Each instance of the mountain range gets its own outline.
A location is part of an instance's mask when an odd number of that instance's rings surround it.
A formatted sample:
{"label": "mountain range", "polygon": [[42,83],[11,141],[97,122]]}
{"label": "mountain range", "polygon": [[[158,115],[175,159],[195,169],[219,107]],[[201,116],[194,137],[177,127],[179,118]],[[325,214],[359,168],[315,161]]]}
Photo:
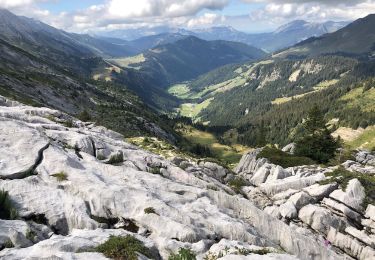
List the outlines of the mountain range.
{"label": "mountain range", "polygon": [[134,30],[118,30],[102,34],[102,36],[120,38],[124,40],[129,40],[129,44],[135,47],[140,45],[144,49],[148,49],[154,47],[159,44],[170,43],[186,36],[195,36],[202,39],[210,41],[215,40],[220,40],[240,42],[271,52],[288,47],[314,36],[320,36],[324,34],[333,32],[347,25],[350,22],[334,22],[330,21],[322,23],[312,23],[301,20],[296,20],[280,27],[273,32],[256,34],[251,34],[239,31],[231,27],[214,27],[203,29],[190,30],[169,28],[165,27],[157,27],[153,32],[150,28],[138,29],[138,34],[135,40],[130,36]]}
{"label": "mountain range", "polygon": [[279,53],[275,55],[276,57],[295,56],[310,56],[326,54],[338,54],[352,56],[361,56],[370,57],[373,55],[375,38],[375,31],[373,27],[375,20],[375,15],[372,14],[364,18],[359,19],[345,27],[333,33],[324,35],[319,37],[313,37],[301,42],[295,46]]}
{"label": "mountain range", "polygon": [[[236,141],[245,143],[254,137],[254,129],[260,124],[261,118],[269,120],[269,125],[276,125],[275,117],[279,116],[288,131],[275,127],[268,135],[274,142],[288,142],[291,133],[313,102],[317,102],[322,92],[327,97],[342,96],[352,89],[352,83],[364,80],[371,75],[373,66],[371,58],[374,41],[373,34],[374,15],[356,21],[337,31],[343,24],[330,22],[320,25],[297,21],[280,28],[275,32],[263,35],[275,35],[292,38],[303,31],[308,35],[318,31],[327,33],[319,37],[314,37],[270,55],[260,49],[243,43],[221,40],[208,41],[201,38],[224,35],[233,39],[237,32],[230,28],[215,28],[195,32],[202,37],[180,34],[165,34],[133,40],[139,48],[135,51],[130,41],[121,39],[68,33],[32,19],[17,16],[5,10],[1,10],[0,41],[2,51],[0,65],[2,73],[0,90],[3,94],[36,105],[43,104],[76,115],[85,110],[91,112],[96,119],[113,128],[130,133],[144,132],[163,133],[162,129],[145,127],[144,121],[157,125],[161,117],[154,113],[176,113],[217,126],[236,129],[237,133]],[[367,111],[356,109],[340,115],[342,124],[351,126],[373,124],[373,117]],[[297,99],[309,104],[291,119],[290,106]],[[281,109],[285,109],[281,117],[278,113]],[[333,108],[341,106],[338,102]],[[163,136],[169,136],[164,130]],[[330,110],[333,117],[334,111]]]}

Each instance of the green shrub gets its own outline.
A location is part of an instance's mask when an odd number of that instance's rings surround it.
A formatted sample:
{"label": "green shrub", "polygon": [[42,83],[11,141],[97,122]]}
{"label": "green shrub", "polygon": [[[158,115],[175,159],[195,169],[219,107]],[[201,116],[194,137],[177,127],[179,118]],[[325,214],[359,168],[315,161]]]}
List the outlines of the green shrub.
{"label": "green shrub", "polygon": [[35,236],[36,238],[36,233],[30,229],[28,229],[26,233],[26,238],[29,240],[34,242]]}
{"label": "green shrub", "polygon": [[81,121],[86,122],[91,120],[91,116],[88,112],[87,110],[84,110],[77,116]]}
{"label": "green shrub", "polygon": [[101,160],[106,160],[106,157],[104,155],[100,154],[98,154],[97,157],[97,159],[103,161]]}
{"label": "green shrub", "polygon": [[270,250],[266,248],[251,250],[243,248],[240,248],[236,253],[240,255],[244,255],[246,256],[250,254],[265,255],[271,253],[271,251]]}
{"label": "green shrub", "polygon": [[180,248],[178,254],[171,254],[168,259],[169,260],[196,260],[196,256],[190,249]]}
{"label": "green shrub", "polygon": [[142,242],[130,235],[128,235],[124,237],[116,236],[112,236],[104,243],[98,246],[95,250],[97,252],[103,253],[106,257],[114,259],[125,260],[138,260],[137,252],[149,258],[152,258],[152,254],[148,248],[144,246]]}
{"label": "green shrub", "polygon": [[152,207],[148,207],[144,209],[144,213],[147,214],[157,214],[154,208]]}
{"label": "green shrub", "polygon": [[4,248],[13,248],[14,246],[14,245],[10,239],[9,239],[5,241],[3,245]]}
{"label": "green shrub", "polygon": [[66,120],[63,124],[67,127],[70,128],[72,128],[74,124],[73,125],[73,120],[71,119]]}
{"label": "green shrub", "polygon": [[229,181],[229,185],[236,193],[240,193],[241,192],[241,188],[247,184],[245,180],[244,179],[240,177],[237,177]]}
{"label": "green shrub", "polygon": [[261,158],[265,158],[268,159],[271,163],[282,166],[284,168],[297,166],[306,165],[311,165],[316,163],[311,159],[306,157],[296,156],[282,151],[274,147],[266,147],[257,155],[257,159]]}
{"label": "green shrub", "polygon": [[16,209],[14,208],[10,199],[9,194],[7,191],[1,190],[0,193],[0,219],[12,220],[17,218],[18,217],[18,213]]}
{"label": "green shrub", "polygon": [[351,172],[345,169],[344,167],[340,166],[339,168],[330,173],[326,173],[326,176],[331,178],[322,181],[319,183],[323,185],[330,183],[337,182],[343,190],[345,190],[347,186],[349,181],[356,178],[359,180],[363,187],[364,187],[366,196],[363,202],[363,207],[366,208],[368,204],[375,204],[375,176],[356,172]]}
{"label": "green shrub", "polygon": [[155,174],[162,175],[161,170],[163,167],[149,167],[149,172],[153,174]]}
{"label": "green shrub", "polygon": [[68,179],[67,176],[67,175],[64,171],[60,171],[62,172],[59,172],[55,174],[51,175],[52,176],[56,178],[58,182],[59,180],[59,182],[66,181]]}
{"label": "green shrub", "polygon": [[110,164],[116,164],[124,162],[124,157],[122,152],[119,153],[114,155],[112,155],[107,163]]}

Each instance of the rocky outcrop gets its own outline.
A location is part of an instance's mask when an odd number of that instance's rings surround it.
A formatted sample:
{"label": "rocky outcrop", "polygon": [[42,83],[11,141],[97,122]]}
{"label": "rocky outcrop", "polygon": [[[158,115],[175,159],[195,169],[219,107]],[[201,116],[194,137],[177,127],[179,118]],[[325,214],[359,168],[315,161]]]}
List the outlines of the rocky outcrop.
{"label": "rocky outcrop", "polygon": [[[0,106],[0,138],[5,141],[0,143],[0,189],[7,191],[19,215],[19,220],[0,220],[0,248],[11,244],[16,247],[0,250],[0,259],[105,259],[104,255],[88,251],[107,240],[110,235],[121,236],[131,235],[142,241],[158,258],[166,259],[181,248],[190,248],[201,259],[214,255],[227,259],[345,259],[345,254],[363,259],[371,254],[374,225],[373,206],[368,206],[367,211],[358,207],[362,195],[360,186],[353,181],[348,191],[336,192],[339,196],[330,197],[331,193],[339,189],[338,184],[321,185],[317,182],[325,179],[325,173],[331,170],[313,166],[284,169],[256,156],[259,150],[246,154],[234,173],[214,163],[205,161],[195,162],[180,158],[169,160],[141,149],[124,141],[122,135],[91,123],[84,123],[58,111],[11,104],[14,106]],[[342,248],[342,237],[337,233],[331,233],[333,247],[327,247],[320,236],[328,236],[331,227],[354,241]],[[225,183],[239,176],[249,181],[237,194]],[[327,200],[337,203],[353,211],[354,215],[339,214]],[[267,253],[260,257],[259,252]]]}
{"label": "rocky outcrop", "polygon": [[[111,235],[131,235],[137,237],[164,259],[181,247],[190,248],[203,259],[211,247],[223,239],[231,241],[240,241],[249,247],[265,248],[273,248],[273,252],[282,252],[298,255],[300,250],[296,247],[281,248],[278,241],[281,237],[271,237],[263,230],[265,223],[253,223],[248,220],[252,209],[257,209],[252,203],[244,199],[249,208],[247,216],[241,215],[242,202],[227,207],[228,202],[238,197],[225,183],[228,178],[233,178],[233,173],[218,165],[208,162],[193,163],[185,169],[157,155],[142,150],[125,142],[121,135],[91,123],[84,123],[52,109],[14,106],[0,107],[0,138],[5,141],[0,142],[0,189],[8,192],[11,200],[19,215],[19,220],[0,222],[0,249],[11,242],[14,247],[0,251],[0,259],[33,259],[50,258],[73,259],[104,259],[103,255],[96,253],[86,253],[107,239]],[[267,226],[280,225],[277,219],[269,218]],[[259,211],[260,216],[268,216],[263,211]],[[223,193],[226,197],[218,200]],[[293,233],[290,229],[289,233],[293,238]]]}
{"label": "rocky outcrop", "polygon": [[[285,169],[271,163],[266,158],[257,158],[259,150],[245,154],[235,171],[241,176],[256,187],[244,188],[244,190],[258,191],[257,196],[248,197],[256,205],[266,213],[283,221],[300,233],[305,234],[327,246],[331,244],[333,250],[343,251],[351,257],[359,259],[373,259],[375,233],[375,206],[370,204],[367,208],[363,207],[366,197],[366,192],[360,181],[356,178],[351,179],[345,187],[340,187],[338,183],[327,181],[326,173],[333,171],[337,167],[325,168],[314,166],[293,167]],[[375,174],[375,168],[371,164],[373,156],[369,153],[361,151],[356,155],[357,161],[347,161],[341,165],[348,170],[360,174]],[[324,180],[328,184],[319,184]],[[305,254],[301,259],[308,259]]]}
{"label": "rocky outcrop", "polygon": [[374,155],[367,151],[359,151],[356,155],[356,161],[362,164],[368,165],[375,166],[375,155]]}

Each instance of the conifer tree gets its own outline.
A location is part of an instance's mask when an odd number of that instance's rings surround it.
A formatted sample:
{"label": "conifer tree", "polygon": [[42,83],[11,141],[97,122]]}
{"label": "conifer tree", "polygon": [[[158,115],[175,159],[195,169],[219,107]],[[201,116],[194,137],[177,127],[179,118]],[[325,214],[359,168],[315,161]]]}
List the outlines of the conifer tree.
{"label": "conifer tree", "polygon": [[304,132],[302,137],[296,143],[296,148],[295,153],[300,156],[308,157],[320,163],[325,163],[335,156],[336,150],[340,147],[339,141],[332,137],[331,132],[327,127],[327,123],[324,119],[324,115],[316,104],[310,111],[306,120],[303,125],[304,127]]}

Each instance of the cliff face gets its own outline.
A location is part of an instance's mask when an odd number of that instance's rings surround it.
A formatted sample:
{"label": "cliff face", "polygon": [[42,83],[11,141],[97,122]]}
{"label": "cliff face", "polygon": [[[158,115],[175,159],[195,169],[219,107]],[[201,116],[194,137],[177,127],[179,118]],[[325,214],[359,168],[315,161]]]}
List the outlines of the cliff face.
{"label": "cliff face", "polygon": [[[316,168],[282,169],[263,160],[263,164],[246,171],[239,167],[238,175],[252,182],[255,175],[267,166],[270,173],[265,182],[259,181],[241,188],[242,195],[236,195],[226,183],[235,175],[213,163],[189,163],[187,167],[179,167],[181,160],[170,161],[125,142],[121,135],[92,123],[85,123],[56,110],[31,107],[0,98],[0,190],[8,191],[12,206],[19,212],[17,220],[0,220],[0,244],[4,247],[10,244],[15,247],[0,250],[0,259],[39,259],[44,258],[75,259],[105,259],[104,255],[91,250],[104,242],[112,235],[119,236],[131,235],[143,242],[151,251],[155,258],[167,259],[170,254],[182,248],[191,248],[199,259],[210,256],[228,259],[256,259],[333,259],[344,259],[345,255],[335,247],[324,246],[321,235],[327,235],[331,243],[354,257],[369,259],[374,256],[373,233],[366,233],[351,223],[355,220],[370,229],[366,232],[373,232],[375,220],[372,206],[368,206],[366,218],[360,210],[355,210],[355,204],[347,205],[350,197],[357,204],[362,197],[361,185],[353,181],[346,191],[340,191],[336,185],[321,186],[314,183],[325,178],[323,169]],[[254,255],[261,249],[269,253],[265,255]],[[254,156],[248,156],[243,160],[254,160]],[[334,197],[327,191],[333,191],[337,193]]]}

